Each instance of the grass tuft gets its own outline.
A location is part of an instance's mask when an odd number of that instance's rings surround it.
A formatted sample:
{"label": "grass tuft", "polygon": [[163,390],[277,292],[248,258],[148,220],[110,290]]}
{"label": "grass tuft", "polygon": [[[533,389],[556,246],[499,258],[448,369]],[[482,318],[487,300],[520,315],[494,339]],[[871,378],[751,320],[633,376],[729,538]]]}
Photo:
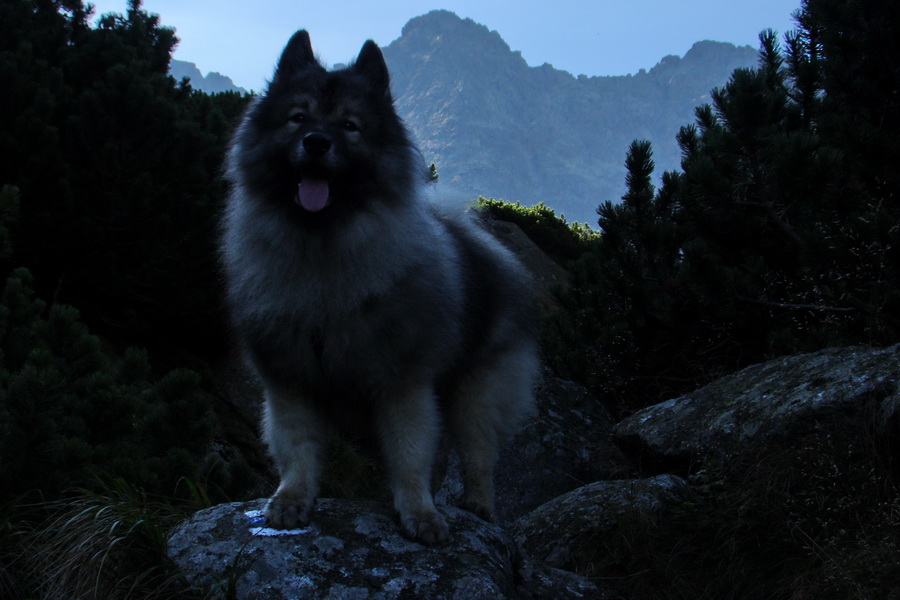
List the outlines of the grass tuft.
{"label": "grass tuft", "polygon": [[202,594],[190,589],[166,556],[166,543],[168,532],[185,515],[183,511],[166,502],[134,489],[120,479],[108,482],[103,492],[77,491],[65,499],[33,507],[35,511],[48,515],[29,531],[23,533],[23,548],[12,567],[29,583],[30,592],[46,600],[105,600],[132,599],[159,600],[201,598]]}

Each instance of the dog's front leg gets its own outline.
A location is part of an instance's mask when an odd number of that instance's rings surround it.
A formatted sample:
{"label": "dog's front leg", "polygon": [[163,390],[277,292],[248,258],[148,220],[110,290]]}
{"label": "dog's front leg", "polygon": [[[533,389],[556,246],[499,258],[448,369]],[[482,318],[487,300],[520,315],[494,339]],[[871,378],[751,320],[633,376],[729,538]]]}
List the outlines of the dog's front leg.
{"label": "dog's front leg", "polygon": [[263,429],[265,440],[274,459],[281,478],[279,487],[265,508],[265,515],[269,526],[280,529],[288,529],[308,524],[319,490],[320,465],[323,442],[323,427],[314,410],[304,402],[294,397],[267,390],[265,396]]}
{"label": "dog's front leg", "polygon": [[436,510],[430,488],[431,475],[439,440],[440,430],[438,410],[435,398],[430,388],[416,388],[383,400],[378,412],[377,426],[394,500],[402,530],[410,538],[428,545],[443,543],[449,538],[449,528],[443,516]]}

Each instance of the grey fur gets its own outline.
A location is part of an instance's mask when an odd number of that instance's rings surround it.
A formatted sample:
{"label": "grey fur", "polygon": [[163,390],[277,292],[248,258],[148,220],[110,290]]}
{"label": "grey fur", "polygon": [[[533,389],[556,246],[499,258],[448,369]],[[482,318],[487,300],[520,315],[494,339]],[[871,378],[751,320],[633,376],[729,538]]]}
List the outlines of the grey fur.
{"label": "grey fur", "polygon": [[[447,214],[423,201],[417,190],[423,182],[421,162],[392,106],[386,66],[376,45],[367,41],[353,67],[327,73],[314,58],[307,34],[301,30],[288,43],[267,94],[255,100],[233,138],[226,170],[231,187],[223,224],[222,249],[234,326],[265,388],[264,435],[283,479],[266,510],[271,525],[284,528],[308,522],[317,496],[321,453],[325,428],[372,428],[381,445],[401,526],[409,537],[430,544],[446,541],[449,527],[432,502],[430,478],[443,427],[455,442],[464,472],[465,506],[486,519],[493,514],[493,469],[500,442],[516,428],[532,404],[532,388],[537,362],[532,299],[527,275],[511,254],[463,214]],[[308,210],[295,203],[305,180],[327,181],[328,205]]]}

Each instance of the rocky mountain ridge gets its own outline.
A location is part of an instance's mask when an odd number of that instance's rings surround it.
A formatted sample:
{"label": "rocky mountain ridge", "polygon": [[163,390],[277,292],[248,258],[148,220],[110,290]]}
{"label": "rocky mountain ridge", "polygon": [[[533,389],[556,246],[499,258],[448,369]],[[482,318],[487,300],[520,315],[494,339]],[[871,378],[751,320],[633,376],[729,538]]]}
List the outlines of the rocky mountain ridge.
{"label": "rocky mountain ridge", "polygon": [[[735,68],[756,66],[758,56],[754,48],[710,41],[697,42],[683,57],[667,56],[650,69],[626,76],[576,76],[547,64],[530,68],[520,53],[511,49],[498,32],[446,10],[436,10],[410,20],[404,27],[400,37],[384,48],[399,112],[409,126],[428,163],[435,162],[440,178],[435,190],[439,198],[468,203],[481,195],[531,205],[541,201],[571,220],[596,225],[596,207],[605,200],[617,201],[625,191],[625,159],[628,146],[635,138],[652,141],[658,174],[679,167],[680,151],[674,138],[680,127],[693,122],[694,107],[709,101],[709,91],[724,84]],[[187,76],[194,88],[211,93],[229,90],[244,91],[216,72],[203,77],[194,64],[173,60],[171,70],[176,79]]]}
{"label": "rocky mountain ridge", "polygon": [[735,68],[755,66],[757,57],[755,49],[708,41],[698,42],[682,57],[666,56],[653,68],[635,75],[600,77],[575,76],[548,65],[529,67],[519,52],[512,51],[498,32],[448,11],[437,10],[408,21],[400,37],[384,49],[399,110],[415,136],[427,162],[435,162],[440,176],[439,195],[468,200],[481,195],[532,205],[541,201],[574,221],[596,222],[595,209],[603,200],[618,200],[625,191],[625,159],[627,147],[635,138],[653,141],[658,174],[678,167],[681,155],[674,138],[681,126],[691,123],[695,106],[709,101],[709,90],[723,85]]}
{"label": "rocky mountain ridge", "polygon": [[169,72],[178,82],[185,78],[189,79],[191,86],[195,89],[210,94],[231,91],[246,94],[247,90],[238,86],[228,77],[217,72],[210,72],[204,76],[195,63],[173,59],[170,61]]}

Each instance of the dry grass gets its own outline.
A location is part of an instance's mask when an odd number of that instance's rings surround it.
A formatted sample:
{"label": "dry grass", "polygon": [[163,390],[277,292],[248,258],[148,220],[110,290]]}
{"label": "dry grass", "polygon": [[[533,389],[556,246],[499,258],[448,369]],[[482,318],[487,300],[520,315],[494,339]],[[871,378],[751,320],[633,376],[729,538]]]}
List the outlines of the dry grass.
{"label": "dry grass", "polygon": [[[150,498],[119,481],[113,483],[102,493],[82,491],[73,493],[65,499],[30,507],[30,515],[18,521],[20,530],[16,533],[19,549],[11,557],[8,572],[20,582],[7,590],[9,598],[41,598],[45,600],[108,600],[131,599],[157,600],[202,597],[188,589],[166,557],[165,548],[168,531],[185,514],[166,502]],[[45,515],[41,520],[34,522],[35,515]]]}

